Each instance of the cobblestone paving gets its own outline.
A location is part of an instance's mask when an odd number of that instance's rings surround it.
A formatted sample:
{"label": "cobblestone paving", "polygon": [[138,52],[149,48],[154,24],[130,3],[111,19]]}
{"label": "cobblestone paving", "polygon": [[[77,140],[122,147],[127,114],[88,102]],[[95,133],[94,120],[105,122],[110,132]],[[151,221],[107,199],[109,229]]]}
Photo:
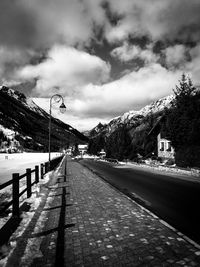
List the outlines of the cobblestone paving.
{"label": "cobblestone paving", "polygon": [[32,245],[27,245],[25,253],[22,258],[19,266],[95,266],[151,266],[155,267],[174,266],[200,266],[200,251],[174,232],[162,224],[159,220],[148,213],[138,205],[94,174],[76,162],[68,162],[66,182],[63,177],[59,177],[57,185],[53,186],[49,194],[51,200],[41,213],[41,217],[40,224],[43,224],[43,231],[38,232],[36,224],[31,235],[27,236],[28,242],[34,239],[35,248],[35,252],[31,254],[31,260],[29,251],[33,250]]}

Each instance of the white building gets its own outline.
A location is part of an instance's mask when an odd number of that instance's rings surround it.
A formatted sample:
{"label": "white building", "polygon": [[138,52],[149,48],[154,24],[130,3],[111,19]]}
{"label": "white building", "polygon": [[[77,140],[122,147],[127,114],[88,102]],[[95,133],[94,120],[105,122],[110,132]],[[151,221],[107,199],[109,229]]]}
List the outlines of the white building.
{"label": "white building", "polygon": [[171,144],[171,143],[172,142],[167,139],[163,137],[161,133],[159,133],[157,137],[158,151],[158,157],[163,158],[174,158],[174,151],[175,153],[174,149]]}

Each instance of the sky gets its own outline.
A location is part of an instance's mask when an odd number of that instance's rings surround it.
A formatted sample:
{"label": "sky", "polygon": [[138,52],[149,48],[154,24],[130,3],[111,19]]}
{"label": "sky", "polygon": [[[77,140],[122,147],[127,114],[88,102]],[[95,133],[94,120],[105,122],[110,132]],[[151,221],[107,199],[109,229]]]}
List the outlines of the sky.
{"label": "sky", "polygon": [[60,114],[58,102],[52,105],[52,114],[80,131],[89,130],[100,122],[105,123],[129,110],[137,110],[157,99],[171,94],[181,77],[182,73],[189,75],[195,85],[200,85],[200,0],[67,0],[0,0],[0,81],[2,85],[18,88],[27,96],[32,98],[39,105],[47,111],[49,110],[49,100],[52,95],[59,94],[63,96],[67,109],[65,114]]}

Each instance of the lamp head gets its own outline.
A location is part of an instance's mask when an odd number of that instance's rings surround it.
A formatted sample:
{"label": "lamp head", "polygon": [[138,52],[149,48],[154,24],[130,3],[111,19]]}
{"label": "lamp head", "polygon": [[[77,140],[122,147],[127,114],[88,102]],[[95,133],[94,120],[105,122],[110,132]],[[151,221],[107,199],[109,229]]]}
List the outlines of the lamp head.
{"label": "lamp head", "polygon": [[62,103],[59,108],[61,113],[65,113],[66,109],[66,107],[64,103]]}

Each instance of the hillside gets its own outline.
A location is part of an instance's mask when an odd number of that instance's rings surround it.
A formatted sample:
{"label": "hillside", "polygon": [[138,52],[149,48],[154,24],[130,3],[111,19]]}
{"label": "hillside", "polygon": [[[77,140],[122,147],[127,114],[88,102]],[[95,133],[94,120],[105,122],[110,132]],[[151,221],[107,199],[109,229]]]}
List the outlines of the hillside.
{"label": "hillside", "polygon": [[102,125],[104,124],[99,123],[96,127],[91,130],[89,135],[94,137],[97,134],[101,133],[102,131],[107,133],[109,135],[121,126],[125,126],[129,128],[131,128],[141,124],[142,121],[146,118],[151,115],[152,116],[157,117],[157,115],[163,112],[165,108],[169,108],[174,97],[173,95],[169,95],[171,96],[164,97],[158,100],[153,102],[149,105],[146,106],[140,110],[136,111],[133,110],[125,113],[121,116],[117,117],[113,119],[107,124]]}
{"label": "hillside", "polygon": [[[199,87],[195,87],[190,79],[183,74],[182,78],[174,91],[174,95],[165,97],[159,100],[158,100],[138,111],[131,111],[126,113],[119,117],[113,119],[108,124],[102,125],[100,122],[95,128],[90,131],[90,135],[89,152],[92,154],[97,154],[104,148],[107,157],[116,158],[120,160],[125,159],[129,159],[137,161],[150,157],[156,159],[158,155],[158,147],[157,136],[160,131],[171,143],[171,144],[174,149],[174,159],[177,166],[184,167],[200,167],[200,110],[200,94]],[[168,157],[165,154],[165,159]]]}
{"label": "hillside", "polygon": [[[3,136],[4,142],[6,139],[6,135],[8,140],[19,142],[19,146],[23,149],[29,150],[44,151],[48,151],[48,134],[49,114],[42,109],[38,106],[31,100],[26,98],[24,94],[17,91],[4,86],[0,87],[0,130]],[[69,125],[57,119],[52,117],[51,133],[51,143],[52,151],[58,150],[62,147],[67,147],[71,143],[76,142],[83,143],[88,141],[88,138],[78,131]]]}
{"label": "hillside", "polygon": [[137,158],[138,154],[145,156],[155,151],[156,147],[156,136],[149,137],[148,134],[149,132],[157,121],[164,113],[165,109],[170,109],[173,98],[175,97],[171,95],[160,99],[146,106],[137,112],[133,110],[125,113],[123,115],[113,119],[107,124],[102,124],[100,123],[94,128],[90,131],[89,135],[91,139],[89,146],[89,153],[95,154],[99,152],[103,147],[105,149],[108,157],[114,157],[119,159],[128,158],[132,159]]}

